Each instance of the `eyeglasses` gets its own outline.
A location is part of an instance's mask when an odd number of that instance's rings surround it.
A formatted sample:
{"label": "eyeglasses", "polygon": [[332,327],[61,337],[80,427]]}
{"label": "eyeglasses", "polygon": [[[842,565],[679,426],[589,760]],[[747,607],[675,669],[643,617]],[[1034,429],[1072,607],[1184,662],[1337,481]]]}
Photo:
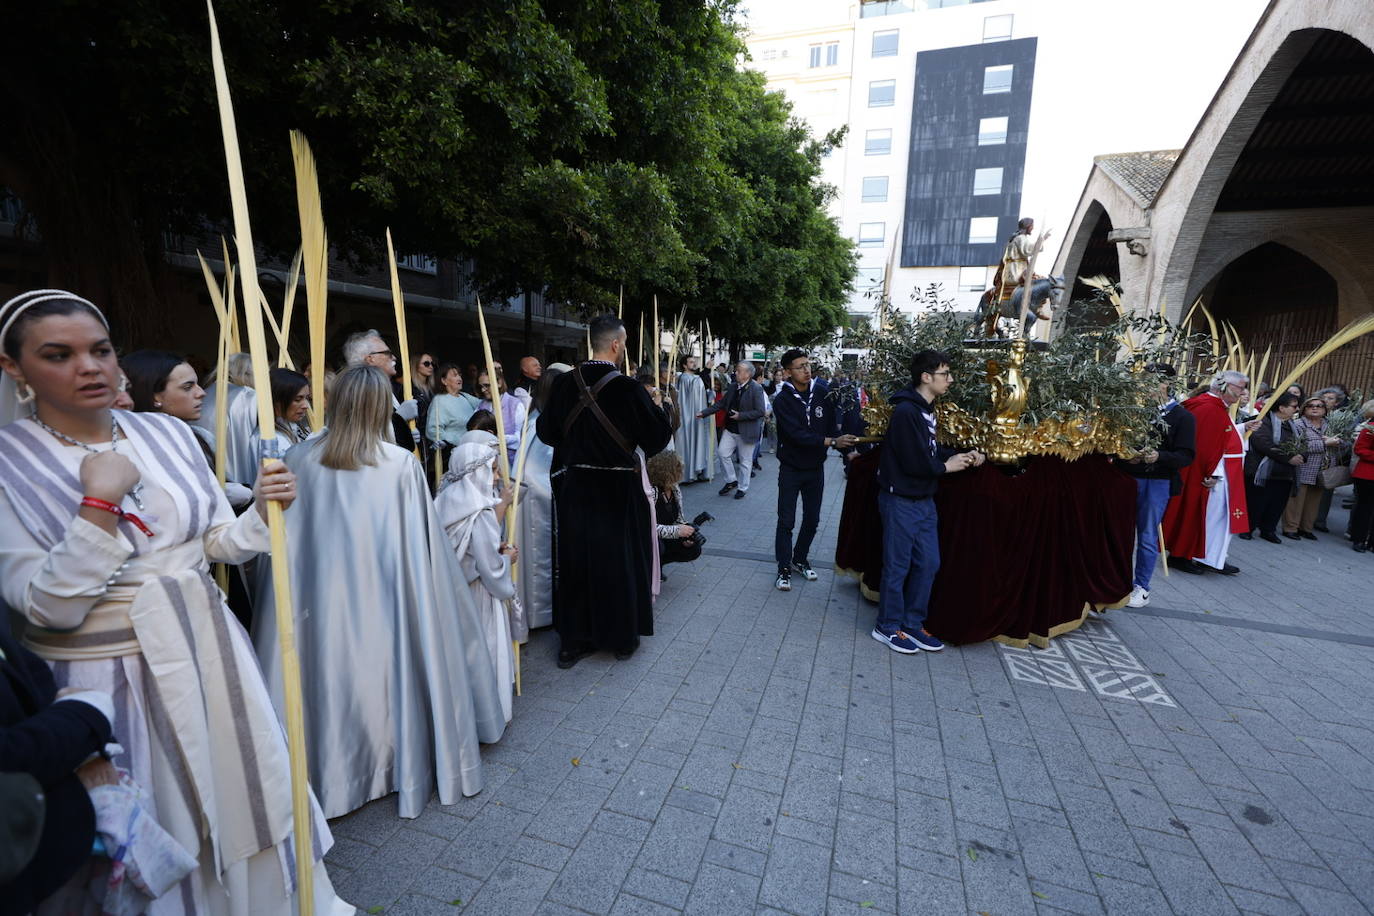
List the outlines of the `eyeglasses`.
{"label": "eyeglasses", "polygon": [[792,372],[809,371],[812,366],[808,363],[802,363],[800,364],[794,364],[792,367],[784,369],[784,371]]}
{"label": "eyeglasses", "polygon": [[388,349],[373,351],[368,356],[378,356],[378,355],[390,357],[394,356],[393,352]]}
{"label": "eyeglasses", "polygon": [[952,371],[948,370],[943,370],[931,373],[934,376],[943,376],[952,381],[954,378]]}
{"label": "eyeglasses", "polygon": [[420,362],[420,366],[428,368],[432,368],[434,364],[432,361],[427,360],[423,360]]}

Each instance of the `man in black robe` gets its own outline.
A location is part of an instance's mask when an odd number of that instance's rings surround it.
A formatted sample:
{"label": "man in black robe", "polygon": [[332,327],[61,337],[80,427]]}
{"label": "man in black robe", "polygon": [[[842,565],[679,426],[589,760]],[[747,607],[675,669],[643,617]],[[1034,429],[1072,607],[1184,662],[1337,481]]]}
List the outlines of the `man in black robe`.
{"label": "man in black robe", "polygon": [[562,642],[557,665],[565,669],[597,649],[609,649],[625,659],[637,649],[640,635],[652,635],[653,519],[641,474],[641,460],[662,450],[672,438],[668,417],[642,385],[615,370],[624,360],[626,333],[623,323],[613,315],[602,315],[589,324],[593,358],[555,380],[537,423],[538,437],[554,449],[550,475],[554,500],[554,575],[553,622]]}

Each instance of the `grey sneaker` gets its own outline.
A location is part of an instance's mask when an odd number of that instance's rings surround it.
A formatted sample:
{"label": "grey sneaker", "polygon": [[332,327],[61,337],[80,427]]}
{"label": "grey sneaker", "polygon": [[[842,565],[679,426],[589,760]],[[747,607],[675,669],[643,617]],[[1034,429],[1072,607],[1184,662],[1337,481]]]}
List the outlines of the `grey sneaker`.
{"label": "grey sneaker", "polygon": [[791,591],[790,571],[786,569],[781,569],[775,581],[775,588],[780,591]]}
{"label": "grey sneaker", "polygon": [[791,565],[793,570],[795,571],[808,581],[814,581],[818,579],[818,575],[808,563],[794,560]]}

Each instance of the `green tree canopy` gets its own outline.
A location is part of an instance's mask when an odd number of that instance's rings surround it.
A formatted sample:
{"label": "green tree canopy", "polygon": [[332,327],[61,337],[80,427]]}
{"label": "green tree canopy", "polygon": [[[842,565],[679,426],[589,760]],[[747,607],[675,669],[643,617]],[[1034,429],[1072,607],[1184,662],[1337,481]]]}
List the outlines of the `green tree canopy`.
{"label": "green tree canopy", "polygon": [[[709,315],[717,332],[761,342],[814,336],[839,321],[854,262],[848,246],[824,212],[825,190],[817,184],[821,149],[757,75],[743,70],[733,0],[473,0],[459,4],[392,0],[219,0],[216,7],[237,113],[256,234],[261,243],[285,253],[298,244],[287,130],[305,130],[317,155],[330,240],[347,258],[374,261],[387,225],[403,250],[474,260],[480,292],[493,297],[533,287],[592,309],[612,306],[622,282],[631,308],[659,292],[665,316],[685,306],[694,320]],[[0,134],[0,180],[22,196],[43,233],[51,277],[100,295],[130,319],[157,295],[163,230],[190,231],[228,219],[228,195],[209,65],[207,16],[201,5],[170,0],[51,0],[28,5],[8,22],[10,55],[0,85],[12,126]]]}

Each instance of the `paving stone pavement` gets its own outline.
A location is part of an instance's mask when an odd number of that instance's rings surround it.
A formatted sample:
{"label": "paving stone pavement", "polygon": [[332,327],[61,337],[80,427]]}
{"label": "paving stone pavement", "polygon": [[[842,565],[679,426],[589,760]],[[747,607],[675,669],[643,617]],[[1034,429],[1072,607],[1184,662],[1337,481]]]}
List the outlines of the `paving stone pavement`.
{"label": "paving stone pavement", "polygon": [[[524,653],[524,690],[503,740],[482,752],[487,787],[473,798],[402,821],[390,796],[336,821],[329,867],[341,895],[367,912],[412,913],[946,913],[1345,914],[1374,910],[1374,601],[1374,556],[1354,554],[1338,533],[1312,542],[1232,542],[1239,577],[1156,575],[1151,607],[1110,613],[1042,653],[986,643],[906,658],[869,639],[875,609],[830,568],[844,489],[838,458],[829,467],[821,531],[812,558],[821,577],[783,594],[772,589],[776,461],[767,456],[746,500],[719,499],[713,484],[685,488],[686,514],[712,511],[705,556],[695,564],[669,567],[653,636],[630,661],[594,655],[567,672],[555,668],[556,636],[537,631]],[[1347,522],[1338,497],[1330,527],[1341,532]]]}

